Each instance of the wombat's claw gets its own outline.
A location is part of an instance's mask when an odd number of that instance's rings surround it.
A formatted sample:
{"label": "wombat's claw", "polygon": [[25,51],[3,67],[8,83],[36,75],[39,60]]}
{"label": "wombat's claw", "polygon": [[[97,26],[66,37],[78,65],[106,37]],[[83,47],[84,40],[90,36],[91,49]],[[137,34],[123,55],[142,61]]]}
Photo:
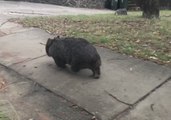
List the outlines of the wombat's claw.
{"label": "wombat's claw", "polygon": [[99,76],[94,76],[95,79],[99,79]]}
{"label": "wombat's claw", "polygon": [[88,77],[93,77],[94,79],[98,79],[99,77],[97,74],[96,76],[93,74]]}

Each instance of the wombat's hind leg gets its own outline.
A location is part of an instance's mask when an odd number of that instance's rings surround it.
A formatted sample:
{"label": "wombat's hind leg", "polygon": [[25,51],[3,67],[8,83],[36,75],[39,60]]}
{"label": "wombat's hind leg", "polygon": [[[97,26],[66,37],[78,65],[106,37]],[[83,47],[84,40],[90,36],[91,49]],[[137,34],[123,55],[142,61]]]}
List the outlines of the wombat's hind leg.
{"label": "wombat's hind leg", "polygon": [[92,69],[93,75],[92,76],[96,79],[100,78],[100,73],[101,75],[100,71],[100,68],[99,67],[97,68]]}

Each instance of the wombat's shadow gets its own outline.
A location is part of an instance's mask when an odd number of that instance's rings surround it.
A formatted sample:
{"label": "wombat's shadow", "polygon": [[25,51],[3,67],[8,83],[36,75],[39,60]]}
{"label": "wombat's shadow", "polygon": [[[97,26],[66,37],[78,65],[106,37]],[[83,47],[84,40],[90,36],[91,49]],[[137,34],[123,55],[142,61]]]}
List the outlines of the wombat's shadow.
{"label": "wombat's shadow", "polygon": [[55,63],[49,62],[51,63],[47,63],[48,67],[49,67],[57,72],[59,72],[59,74],[69,75],[68,76],[70,77],[77,78],[81,80],[87,80],[94,79],[93,76],[93,74],[91,70],[89,69],[82,69],[78,72],[73,72],[70,67],[70,65],[66,64],[66,68],[62,68],[58,67]]}

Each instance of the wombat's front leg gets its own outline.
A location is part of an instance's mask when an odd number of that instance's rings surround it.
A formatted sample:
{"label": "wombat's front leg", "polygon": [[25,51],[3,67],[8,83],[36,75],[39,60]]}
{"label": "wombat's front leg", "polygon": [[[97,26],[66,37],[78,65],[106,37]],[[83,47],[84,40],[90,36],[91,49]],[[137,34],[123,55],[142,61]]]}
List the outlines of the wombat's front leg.
{"label": "wombat's front leg", "polygon": [[64,61],[59,58],[54,58],[54,60],[57,66],[61,68],[65,68],[66,67],[65,63],[66,65],[65,61]]}
{"label": "wombat's front leg", "polygon": [[79,72],[80,71],[80,67],[79,66],[76,62],[72,62],[71,65],[71,70],[75,72]]}

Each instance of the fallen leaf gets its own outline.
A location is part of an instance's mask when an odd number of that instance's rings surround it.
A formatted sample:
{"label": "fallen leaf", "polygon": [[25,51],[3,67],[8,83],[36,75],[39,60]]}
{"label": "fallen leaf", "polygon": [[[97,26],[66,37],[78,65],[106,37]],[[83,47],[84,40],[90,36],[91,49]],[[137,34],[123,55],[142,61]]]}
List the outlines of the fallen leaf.
{"label": "fallen leaf", "polygon": [[132,69],[134,68],[130,68],[130,71],[134,70]]}
{"label": "fallen leaf", "polygon": [[4,89],[6,85],[6,82],[4,77],[0,76],[0,90]]}
{"label": "fallen leaf", "polygon": [[38,113],[39,117],[39,120],[51,120],[48,116],[47,114],[43,113]]}
{"label": "fallen leaf", "polygon": [[157,60],[159,58],[157,58],[153,56],[148,57],[151,59]]}

